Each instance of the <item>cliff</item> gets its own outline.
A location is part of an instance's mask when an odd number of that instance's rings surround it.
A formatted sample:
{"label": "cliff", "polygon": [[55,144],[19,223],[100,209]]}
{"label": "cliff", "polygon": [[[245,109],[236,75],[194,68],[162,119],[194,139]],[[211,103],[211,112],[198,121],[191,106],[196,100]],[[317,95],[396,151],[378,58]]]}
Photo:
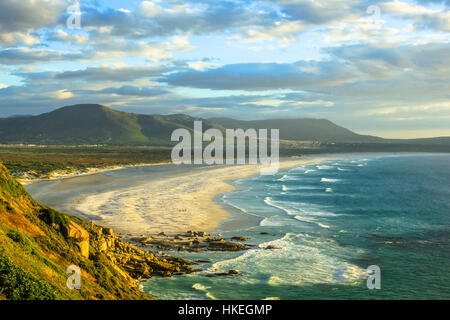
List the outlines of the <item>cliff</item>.
{"label": "cliff", "polygon": [[[11,177],[5,167],[0,162],[0,299],[137,299],[151,299],[153,298],[140,291],[136,280],[150,277],[155,274],[163,276],[170,276],[177,272],[190,272],[190,262],[178,258],[170,257],[158,258],[150,252],[141,250],[120,240],[112,231],[74,217],[69,216],[36,202],[26,191],[22,185]],[[69,276],[66,272],[70,265],[78,266],[81,270],[81,290],[68,289],[66,282]]]}

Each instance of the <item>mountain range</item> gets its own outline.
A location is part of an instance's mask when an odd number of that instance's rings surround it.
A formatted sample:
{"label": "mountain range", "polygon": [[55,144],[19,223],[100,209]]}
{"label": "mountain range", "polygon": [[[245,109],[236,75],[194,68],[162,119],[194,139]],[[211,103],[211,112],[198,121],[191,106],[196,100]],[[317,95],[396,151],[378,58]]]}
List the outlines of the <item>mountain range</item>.
{"label": "mountain range", "polygon": [[225,128],[234,129],[240,128],[245,129],[251,128],[280,129],[280,140],[352,143],[406,143],[427,144],[431,143],[444,144],[450,144],[450,137],[427,139],[395,140],[359,134],[337,125],[327,119],[314,119],[306,118],[245,121],[228,118],[215,118],[207,119],[195,118],[184,114],[162,115],[145,115],[118,111],[99,104],[81,104],[63,107],[50,112],[35,116],[19,116],[7,118],[0,118],[0,144],[77,145],[89,145],[168,146],[173,144],[170,140],[171,133],[176,129],[183,128],[193,132],[193,124],[195,120],[203,120],[203,129],[216,128],[224,132]]}

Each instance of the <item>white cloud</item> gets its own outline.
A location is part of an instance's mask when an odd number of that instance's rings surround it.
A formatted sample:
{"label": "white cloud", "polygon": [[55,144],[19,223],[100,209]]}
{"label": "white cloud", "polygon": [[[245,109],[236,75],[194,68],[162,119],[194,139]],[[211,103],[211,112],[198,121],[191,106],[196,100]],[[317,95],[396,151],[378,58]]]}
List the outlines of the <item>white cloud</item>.
{"label": "white cloud", "polygon": [[[425,104],[405,106],[398,106],[394,107],[382,108],[370,110],[366,113],[369,115],[383,116],[388,115],[396,115],[403,114],[404,117],[396,119],[402,119],[404,120],[410,118],[406,115],[410,115],[412,117],[417,117],[417,113],[421,113],[422,117],[428,113],[429,115],[433,113],[445,111],[450,111],[450,101],[444,101],[440,102],[437,102]],[[450,113],[448,116],[450,117]]]}
{"label": "white cloud", "polygon": [[220,67],[222,65],[218,64],[209,62],[200,61],[197,61],[193,62],[188,62],[188,66],[191,70],[192,69],[199,71],[203,71],[207,69],[211,69]]}
{"label": "white cloud", "polygon": [[71,92],[66,89],[62,89],[64,90],[59,90],[51,94],[51,97],[58,100],[62,100],[71,98],[74,96],[72,92]]}
{"label": "white cloud", "polygon": [[80,45],[84,44],[89,40],[89,36],[84,34],[70,34],[60,29],[56,31],[54,35],[54,39],[68,43],[74,43]]}
{"label": "white cloud", "polygon": [[37,37],[25,32],[10,32],[8,33],[0,33],[0,44],[13,45],[20,42],[28,46],[31,46],[40,43],[40,39]]}
{"label": "white cloud", "polygon": [[416,5],[404,2],[398,1],[392,1],[390,2],[385,2],[380,4],[383,12],[404,18],[405,19],[411,19],[413,22],[415,27],[421,29],[426,28],[439,30],[446,31],[450,31],[450,12],[446,9],[440,10],[434,9],[430,9],[420,5]]}
{"label": "white cloud", "polygon": [[278,40],[281,46],[288,46],[294,41],[295,41],[300,33],[308,28],[307,25],[299,21],[283,21],[279,21],[275,22],[272,26],[258,26],[246,28],[240,34],[235,34],[230,38],[242,40],[249,43],[267,41]]}

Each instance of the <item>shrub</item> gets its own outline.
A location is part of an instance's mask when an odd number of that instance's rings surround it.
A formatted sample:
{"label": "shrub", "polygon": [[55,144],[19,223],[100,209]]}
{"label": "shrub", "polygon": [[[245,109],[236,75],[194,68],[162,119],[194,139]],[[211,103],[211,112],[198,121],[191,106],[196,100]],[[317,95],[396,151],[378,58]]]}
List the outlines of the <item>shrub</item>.
{"label": "shrub", "polygon": [[45,207],[47,208],[42,208],[39,212],[39,218],[45,222],[49,225],[57,224],[58,225],[63,226],[67,226],[69,223],[69,218],[63,214],[51,208]]}
{"label": "shrub", "polygon": [[23,250],[27,252],[31,252],[34,251],[34,245],[32,241],[29,237],[18,231],[13,229],[11,229],[7,231],[6,235],[12,240],[21,246]]}
{"label": "shrub", "polygon": [[36,278],[12,262],[7,256],[0,252],[0,295],[12,300],[56,300],[57,295],[53,287],[46,283]]}

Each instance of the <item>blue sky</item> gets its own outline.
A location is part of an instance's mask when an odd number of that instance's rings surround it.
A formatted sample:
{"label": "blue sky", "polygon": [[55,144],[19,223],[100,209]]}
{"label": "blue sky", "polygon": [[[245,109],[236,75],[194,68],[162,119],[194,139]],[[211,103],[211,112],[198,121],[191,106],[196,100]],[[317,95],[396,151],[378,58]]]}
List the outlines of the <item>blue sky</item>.
{"label": "blue sky", "polygon": [[[185,113],[203,117],[223,116],[244,119],[289,118],[303,117],[326,118],[358,132],[390,137],[412,138],[417,137],[450,136],[450,23],[449,0],[381,1],[359,0],[259,0],[225,1],[207,0],[191,1],[45,0],[1,0],[0,5],[0,116],[43,113],[63,106],[80,103],[100,103],[122,111],[151,114]],[[80,8],[80,28],[67,28],[69,5]]]}

